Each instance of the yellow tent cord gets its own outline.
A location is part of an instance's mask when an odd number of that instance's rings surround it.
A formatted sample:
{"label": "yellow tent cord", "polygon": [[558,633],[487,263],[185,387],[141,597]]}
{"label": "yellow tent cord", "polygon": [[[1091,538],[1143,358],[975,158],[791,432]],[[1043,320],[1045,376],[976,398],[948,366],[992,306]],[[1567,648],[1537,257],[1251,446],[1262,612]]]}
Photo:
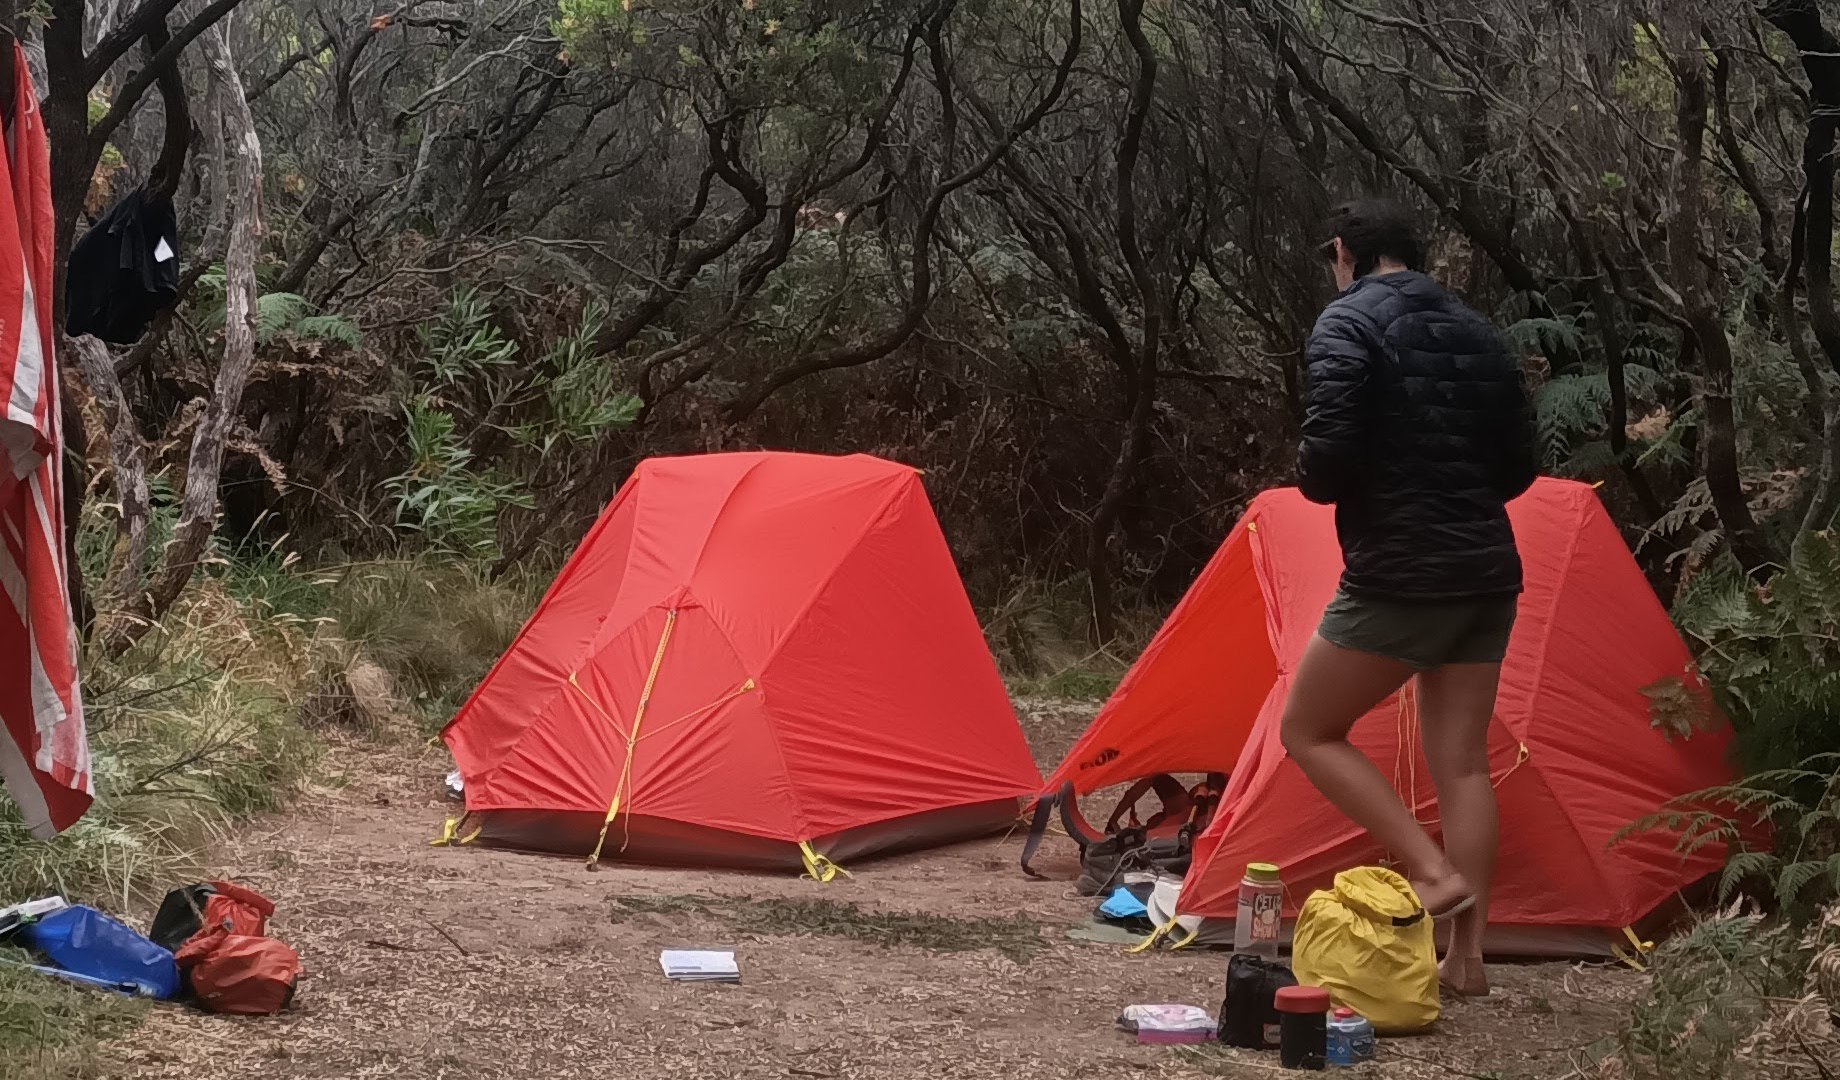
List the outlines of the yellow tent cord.
{"label": "yellow tent cord", "polygon": [[576,673],[571,672],[566,681],[582,698],[591,707],[605,719],[609,726],[620,738],[629,738],[628,733],[608,711],[591,695],[579,684]]}
{"label": "yellow tent cord", "polygon": [[800,841],[798,845],[805,868],[805,874],[814,880],[827,883],[839,876],[847,878],[854,877],[851,873],[831,860],[826,856],[815,852],[808,841]]}
{"label": "yellow tent cord", "polygon": [[[1423,821],[1418,819],[1417,778],[1416,765],[1421,752],[1421,731],[1418,721],[1415,683],[1409,681],[1397,694],[1398,714],[1393,785],[1420,826],[1429,829],[1441,825],[1440,815]],[[1530,757],[1530,750],[1526,743],[1520,741],[1517,745],[1516,761],[1499,777],[1492,780],[1491,786],[1498,790]]]}
{"label": "yellow tent cord", "polygon": [[466,820],[467,813],[460,816],[447,818],[439,836],[430,842],[430,846],[446,846],[471,844],[483,830],[483,823],[465,836],[459,835],[459,830]]}
{"label": "yellow tent cord", "polygon": [[[1178,917],[1172,916],[1167,922],[1159,926],[1143,941],[1128,948],[1126,953],[1135,954],[1142,953],[1150,950],[1169,932],[1177,927]],[[1192,934],[1189,940],[1193,940]]]}
{"label": "yellow tent cord", "polygon": [[1654,942],[1641,939],[1631,927],[1625,926],[1622,931],[1632,947],[1626,950],[1621,944],[1612,945],[1612,952],[1621,961],[1636,971],[1646,971],[1645,959],[1655,948]]}
{"label": "yellow tent cord", "polygon": [[[667,611],[665,623],[635,711],[632,727],[626,734],[626,752],[623,764],[596,842],[586,864],[589,869],[597,869],[609,827],[618,815],[623,797],[630,781],[635,751],[645,713],[653,693],[660,668],[672,635],[678,613],[676,608]],[[576,680],[575,674],[571,673],[568,681],[585,697],[589,697]]]}
{"label": "yellow tent cord", "polygon": [[645,732],[639,739],[650,738],[681,724],[711,713],[731,701],[755,690],[757,686],[755,680],[750,677],[738,687],[710,704],[694,710],[676,719],[661,725],[657,725]]}

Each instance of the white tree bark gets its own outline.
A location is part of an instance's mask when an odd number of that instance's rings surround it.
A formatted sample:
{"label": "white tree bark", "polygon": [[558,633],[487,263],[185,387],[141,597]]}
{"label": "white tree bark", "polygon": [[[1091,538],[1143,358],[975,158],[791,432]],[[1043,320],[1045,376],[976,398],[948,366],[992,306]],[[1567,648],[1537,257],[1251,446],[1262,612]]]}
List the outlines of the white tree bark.
{"label": "white tree bark", "polygon": [[115,372],[115,358],[103,341],[87,335],[77,338],[64,338],[66,355],[74,356],[106,423],[113,484],[119,501],[120,523],[104,595],[105,611],[130,611],[136,603],[145,583],[150,507],[150,491],[146,465],[146,444]]}
{"label": "white tree bark", "polygon": [[261,239],[261,145],[229,45],[228,19],[207,31],[200,39],[211,91],[213,113],[229,149],[228,220],[224,353],[209,400],[204,406],[194,432],[186,472],[179,520],[148,588],[111,622],[104,646],[116,654],[131,646],[174,604],[206,555],[219,510],[219,487],[228,436],[237,417],[253,363],[256,340],[257,262]]}

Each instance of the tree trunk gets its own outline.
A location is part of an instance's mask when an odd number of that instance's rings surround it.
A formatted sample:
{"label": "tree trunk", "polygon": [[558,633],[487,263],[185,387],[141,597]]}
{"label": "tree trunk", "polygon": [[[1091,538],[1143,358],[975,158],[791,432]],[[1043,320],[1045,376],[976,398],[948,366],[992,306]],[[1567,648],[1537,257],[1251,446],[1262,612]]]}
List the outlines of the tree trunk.
{"label": "tree trunk", "polygon": [[1840,129],[1840,40],[1825,26],[1818,6],[1805,0],[1780,0],[1763,8],[1767,18],[1796,44],[1811,92],[1802,152],[1805,181],[1804,198],[1798,202],[1790,268],[1783,284],[1784,305],[1783,328],[1809,389],[1808,407],[1821,415],[1820,457],[1814,493],[1802,524],[1804,530],[1824,529],[1831,523],[1836,509],[1836,471],[1840,469],[1840,416],[1808,354],[1793,307],[1796,254],[1804,264],[1810,327],[1830,366],[1840,371],[1840,306],[1836,302],[1833,278],[1834,203],[1836,179],[1835,151]]}
{"label": "tree trunk", "polygon": [[1733,354],[1707,264],[1701,257],[1705,144],[1709,98],[1705,64],[1696,34],[1678,27],[1670,49],[1677,89],[1673,206],[1667,229],[1669,263],[1681,300],[1684,318],[1698,346],[1704,372],[1700,398],[1704,416],[1703,469],[1712,503],[1731,549],[1747,573],[1762,580],[1776,560],[1752,514],[1742,486],[1733,402]]}
{"label": "tree trunk", "polygon": [[253,361],[256,330],[256,268],[261,236],[260,197],[262,169],[260,140],[229,48],[227,28],[220,23],[203,35],[203,49],[217,120],[223,127],[231,153],[229,195],[229,243],[226,261],[226,310],[223,359],[216,376],[211,397],[199,419],[191,445],[178,524],[149,585],[111,619],[103,638],[104,648],[114,655],[126,650],[148,631],[178,599],[203,559],[216,523],[222,465],[230,430],[237,417]]}
{"label": "tree trunk", "polygon": [[1159,61],[1141,26],[1144,0],[1117,0],[1122,28],[1138,63],[1116,159],[1117,235],[1121,253],[1130,273],[1140,305],[1140,339],[1135,348],[1136,370],[1128,384],[1131,403],[1122,440],[1100,501],[1089,524],[1087,559],[1093,605],[1093,636],[1096,645],[1108,645],[1117,637],[1117,614],[1110,573],[1109,544],[1148,442],[1154,411],[1162,313],[1159,285],[1141,246],[1136,173],[1156,87]]}
{"label": "tree trunk", "polygon": [[[130,609],[142,591],[146,572],[150,495],[146,464],[146,445],[115,370],[114,359],[108,348],[95,337],[65,338],[66,353],[75,356],[91,393],[105,416],[114,488],[121,508],[118,534],[106,581],[101,588],[107,611],[114,612]],[[112,621],[107,628],[114,632]]]}

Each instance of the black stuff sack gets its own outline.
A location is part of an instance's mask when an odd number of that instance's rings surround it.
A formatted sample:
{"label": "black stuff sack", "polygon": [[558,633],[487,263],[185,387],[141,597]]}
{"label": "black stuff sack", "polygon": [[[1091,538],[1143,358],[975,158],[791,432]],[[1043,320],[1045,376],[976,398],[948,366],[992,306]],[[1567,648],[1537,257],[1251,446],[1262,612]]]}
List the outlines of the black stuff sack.
{"label": "black stuff sack", "polygon": [[196,884],[169,891],[159,908],[150,928],[149,938],[163,947],[175,952],[203,928],[205,908],[209,899],[217,891],[209,884]]}
{"label": "black stuff sack", "polygon": [[1279,1046],[1279,1014],[1276,1008],[1276,996],[1279,989],[1297,985],[1297,981],[1288,967],[1281,963],[1239,953],[1231,958],[1227,971],[1227,987],[1221,1010],[1218,1032],[1220,1041],[1233,1047],[1256,1050],[1277,1050]]}

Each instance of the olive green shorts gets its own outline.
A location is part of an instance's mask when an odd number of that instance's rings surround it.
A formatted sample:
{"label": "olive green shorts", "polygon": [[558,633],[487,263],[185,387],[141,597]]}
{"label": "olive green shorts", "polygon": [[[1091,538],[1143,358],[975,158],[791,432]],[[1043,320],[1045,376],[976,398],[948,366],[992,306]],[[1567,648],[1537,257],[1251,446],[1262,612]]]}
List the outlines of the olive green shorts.
{"label": "olive green shorts", "polygon": [[1317,633],[1331,644],[1341,648],[1394,659],[1422,672],[1453,665],[1499,663],[1504,659],[1519,605],[1517,596],[1503,596],[1445,600],[1402,600],[1360,596],[1339,589],[1326,609]]}

